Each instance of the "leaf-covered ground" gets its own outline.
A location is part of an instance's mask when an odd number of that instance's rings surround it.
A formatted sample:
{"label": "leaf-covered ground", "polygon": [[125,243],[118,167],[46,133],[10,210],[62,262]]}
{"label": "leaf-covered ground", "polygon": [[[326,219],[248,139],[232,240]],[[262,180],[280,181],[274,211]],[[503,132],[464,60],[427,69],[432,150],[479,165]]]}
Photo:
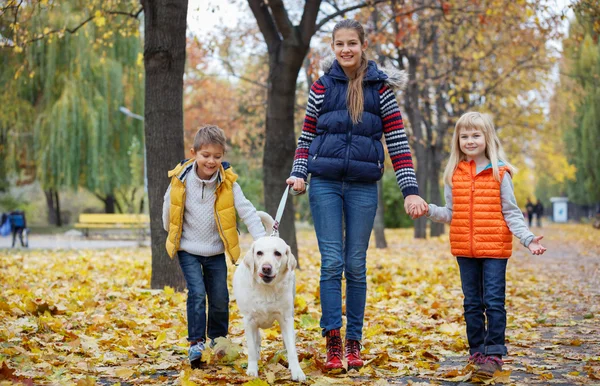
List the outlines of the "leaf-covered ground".
{"label": "leaf-covered ground", "polygon": [[[221,341],[214,351],[207,351],[204,358],[209,362],[203,369],[192,371],[186,361],[185,293],[148,290],[150,274],[150,250],[132,249],[50,251],[38,250],[0,251],[0,385],[18,383],[33,385],[128,385],[147,384],[180,385],[246,384],[250,385],[291,384],[278,327],[263,332],[260,379],[253,380],[245,375],[246,357],[241,321],[232,295],[230,341]],[[359,372],[324,374],[321,370],[324,358],[324,341],[319,332],[320,305],[318,292],[319,256],[313,231],[300,231],[299,239],[302,270],[297,273],[296,323],[298,351],[309,385],[459,384],[470,380],[469,368],[465,369],[466,341],[462,310],[462,296],[456,261],[450,255],[446,236],[431,240],[413,240],[411,230],[391,230],[386,232],[389,248],[382,250],[370,249],[368,260],[368,295],[363,344],[366,366]],[[600,384],[600,232],[587,225],[552,225],[543,229],[548,253],[534,257],[518,244],[509,263],[507,290],[508,327],[507,334],[509,354],[505,371],[490,382],[516,384]],[[248,246],[251,240],[245,235],[242,244]]]}

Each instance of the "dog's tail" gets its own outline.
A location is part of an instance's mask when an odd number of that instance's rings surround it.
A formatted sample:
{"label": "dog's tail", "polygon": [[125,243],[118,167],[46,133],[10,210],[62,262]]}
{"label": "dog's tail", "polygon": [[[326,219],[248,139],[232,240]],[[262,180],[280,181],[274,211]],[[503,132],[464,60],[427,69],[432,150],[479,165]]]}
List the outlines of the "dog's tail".
{"label": "dog's tail", "polygon": [[273,225],[275,221],[268,213],[261,211],[257,211],[257,213],[265,227],[267,234],[271,233],[273,229]]}

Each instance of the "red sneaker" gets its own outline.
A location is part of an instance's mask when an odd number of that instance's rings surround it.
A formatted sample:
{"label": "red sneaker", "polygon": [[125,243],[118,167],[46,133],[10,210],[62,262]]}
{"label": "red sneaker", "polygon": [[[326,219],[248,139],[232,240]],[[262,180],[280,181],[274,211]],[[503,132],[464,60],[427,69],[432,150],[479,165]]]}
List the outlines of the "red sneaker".
{"label": "red sneaker", "polygon": [[345,349],[346,353],[345,354],[347,361],[349,370],[352,368],[356,369],[361,368],[364,364],[364,363],[360,356],[360,351],[362,347],[361,343],[356,340],[346,339]]}
{"label": "red sneaker", "polygon": [[343,354],[342,349],[342,343],[340,334],[340,330],[331,330],[326,333],[326,340],[327,360],[324,367],[328,370],[339,369],[343,368],[342,357]]}

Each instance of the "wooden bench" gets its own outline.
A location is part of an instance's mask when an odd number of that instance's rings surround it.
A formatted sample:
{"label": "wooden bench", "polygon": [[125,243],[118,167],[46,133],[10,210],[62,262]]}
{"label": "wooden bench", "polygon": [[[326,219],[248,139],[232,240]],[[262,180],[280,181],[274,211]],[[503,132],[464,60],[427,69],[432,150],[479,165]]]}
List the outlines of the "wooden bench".
{"label": "wooden bench", "polygon": [[148,215],[144,214],[99,214],[94,213],[90,214],[79,214],[79,221],[74,226],[77,228],[84,229],[85,236],[89,236],[89,229],[124,229],[143,230],[149,227],[150,220]]}

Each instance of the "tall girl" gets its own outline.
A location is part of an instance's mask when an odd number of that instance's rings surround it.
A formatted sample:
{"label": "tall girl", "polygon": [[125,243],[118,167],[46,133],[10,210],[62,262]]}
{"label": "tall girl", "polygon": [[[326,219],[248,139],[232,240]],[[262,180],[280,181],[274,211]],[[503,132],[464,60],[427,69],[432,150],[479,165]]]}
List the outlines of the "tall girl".
{"label": "tall girl", "polygon": [[[382,70],[372,61],[368,61],[365,52],[367,44],[363,27],[355,20],[343,20],[334,26],[331,46],[336,59],[324,65],[325,74],[312,85],[302,132],[298,142],[291,176],[285,181],[298,192],[304,192],[307,175],[312,174],[309,200],[321,257],[320,296],[322,311],[321,321],[322,335],[326,337],[327,369],[343,368],[344,351],[350,369],[364,366],[360,355],[366,296],[366,255],[377,206],[377,181],[383,176],[385,152],[381,141],[384,137],[405,202],[405,210],[414,218],[425,214],[428,206],[419,195],[412,159],[399,108],[392,87],[403,86],[405,75],[398,71]],[[346,280],[346,315],[347,323],[344,347],[341,340],[342,314],[342,275]]]}
{"label": "tall girl", "polygon": [[512,253],[512,241],[513,235],[535,255],[542,255],[546,250],[540,243],[543,236],[534,236],[526,225],[521,211],[516,202],[511,176],[516,169],[508,163],[492,122],[488,116],[475,112],[468,112],[461,117],[456,124],[452,140],[450,157],[444,173],[446,206],[442,208],[430,203],[427,215],[432,221],[450,223],[450,241],[452,254],[457,257],[464,296],[464,312],[470,355],[469,360],[475,368],[474,374],[479,377],[492,377],[495,371],[502,369],[502,356],[507,354],[505,343],[506,317],[505,302],[506,270],[507,262]]}

